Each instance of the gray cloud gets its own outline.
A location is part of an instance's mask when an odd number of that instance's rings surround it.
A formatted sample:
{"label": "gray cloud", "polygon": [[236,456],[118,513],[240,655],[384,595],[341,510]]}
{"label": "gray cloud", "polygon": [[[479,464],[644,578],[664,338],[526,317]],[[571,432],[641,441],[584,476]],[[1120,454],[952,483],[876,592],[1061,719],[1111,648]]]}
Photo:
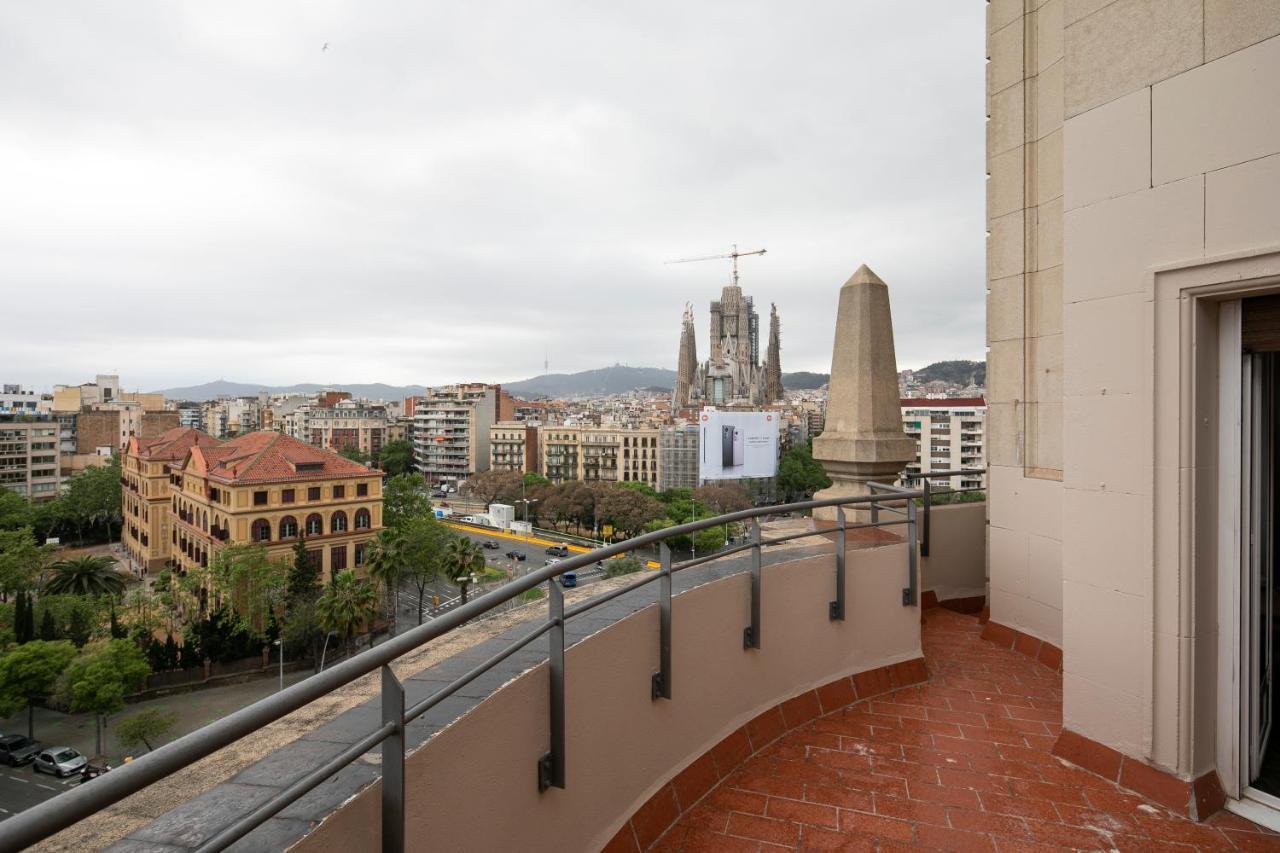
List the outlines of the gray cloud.
{"label": "gray cloud", "polygon": [[670,258],[765,246],[770,254],[743,261],[743,286],[761,303],[777,302],[783,319],[784,369],[827,369],[837,288],[860,262],[868,262],[892,286],[899,364],[914,367],[942,357],[982,357],[984,295],[983,4],[862,2],[605,4],[568,1],[544,4],[254,3],[7,4],[0,8],[0,140],[0,270],[8,319],[0,344],[4,379],[48,386],[115,368],[129,386],[148,388],[223,378],[260,382],[513,380],[540,372],[545,350],[558,371],[614,363],[673,366],[681,306],[689,300],[705,336],[706,306],[729,277],[726,263],[663,265]]}

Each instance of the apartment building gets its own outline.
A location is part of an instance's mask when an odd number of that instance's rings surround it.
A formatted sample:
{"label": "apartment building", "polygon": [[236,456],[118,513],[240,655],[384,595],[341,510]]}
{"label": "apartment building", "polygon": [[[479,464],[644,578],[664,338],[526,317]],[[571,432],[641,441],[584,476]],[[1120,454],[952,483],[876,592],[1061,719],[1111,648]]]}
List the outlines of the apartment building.
{"label": "apartment building", "polygon": [[660,428],[658,438],[659,474],[656,488],[660,492],[678,488],[693,489],[699,487],[699,444],[700,430],[696,422]]}
{"label": "apartment building", "polygon": [[317,447],[338,452],[347,447],[355,447],[367,454],[376,455],[387,441],[388,418],[385,407],[358,402],[347,398],[327,407],[312,407],[307,411],[304,429],[307,441]]}
{"label": "apartment building", "polygon": [[0,414],[0,486],[32,500],[51,500],[57,495],[61,479],[58,458],[59,427],[57,421],[48,415],[26,415]]}
{"label": "apartment building", "polygon": [[49,415],[52,411],[52,396],[39,394],[30,389],[25,389],[21,386],[16,384],[4,384],[0,389],[0,414],[37,415]]}
{"label": "apartment building", "polygon": [[556,483],[572,480],[587,482],[643,482],[657,489],[660,467],[658,442],[660,432],[658,428],[547,426],[540,430],[543,476]]}
{"label": "apartment building", "polygon": [[154,438],[181,425],[179,412],[175,410],[161,410],[147,411],[138,402],[120,400],[111,403],[95,404],[84,407],[76,417],[76,455],[108,456],[122,449],[131,437]]}
{"label": "apartment building", "polygon": [[[901,399],[903,424],[905,433],[918,443],[914,462],[908,464],[907,470],[913,473],[928,473],[932,471],[963,470],[979,471],[985,467],[986,403],[982,398],[930,399]],[[968,476],[929,477],[931,486],[942,489],[974,489],[983,487],[983,477],[979,472]]]}
{"label": "apartment building", "polygon": [[237,544],[263,543],[272,559],[289,560],[299,539],[306,542],[308,557],[326,579],[347,568],[363,571],[368,544],[382,527],[381,473],[281,433],[258,431],[212,445],[201,443],[192,445],[181,462],[170,464],[170,510],[169,559],[182,569],[207,565],[220,549]]}
{"label": "apartment building", "polygon": [[204,431],[218,438],[223,439],[250,433],[261,429],[263,403],[260,399],[251,397],[239,397],[206,402],[203,407]]}
{"label": "apartment building", "polygon": [[494,386],[480,384],[464,384],[429,389],[417,399],[414,421],[414,444],[416,465],[431,485],[455,485],[475,473],[488,470],[490,462],[490,428],[496,421],[497,406]]}
{"label": "apartment building", "polygon": [[539,449],[539,424],[514,421],[501,421],[490,427],[490,470],[513,471],[523,473],[541,471]]}
{"label": "apartment building", "polygon": [[179,426],[152,437],[131,436],[121,453],[122,520],[121,542],[134,565],[152,571],[163,569],[172,553],[173,508],[171,504],[171,467],[182,462],[192,447],[210,447],[218,445],[218,440],[192,427]]}

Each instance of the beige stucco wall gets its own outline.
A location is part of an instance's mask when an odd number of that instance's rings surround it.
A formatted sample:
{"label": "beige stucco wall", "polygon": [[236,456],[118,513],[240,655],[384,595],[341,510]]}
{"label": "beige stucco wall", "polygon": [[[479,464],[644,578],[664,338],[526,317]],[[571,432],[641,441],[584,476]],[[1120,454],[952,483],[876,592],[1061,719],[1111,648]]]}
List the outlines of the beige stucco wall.
{"label": "beige stucco wall", "polygon": [[[1194,705],[1196,695],[1211,695],[1204,665],[1216,628],[1204,618],[1210,591],[1182,543],[1194,539],[1177,496],[1193,487],[1193,472],[1182,470],[1190,427],[1178,402],[1186,397],[1187,370],[1165,370],[1156,389],[1156,341],[1169,341],[1159,358],[1176,361],[1189,350],[1177,295],[1162,294],[1154,269],[1280,245],[1280,4],[1273,0],[1048,0],[989,4],[991,74],[1026,97],[992,98],[992,137],[1012,147],[1020,127],[1028,140],[1047,115],[1061,115],[1062,374],[1061,485],[1026,478],[1036,425],[1017,416],[1019,390],[1028,400],[1030,311],[1024,293],[993,278],[990,304],[992,389],[990,523],[992,618],[1054,641],[1051,582],[1061,565],[1057,598],[1064,658],[1064,726],[1187,777],[1210,765],[1212,705]],[[999,162],[999,146],[989,146],[990,198],[1008,206],[1017,196],[1017,177]],[[993,221],[989,264],[998,271],[1018,257],[1016,232]],[[1061,90],[1044,85],[1047,45],[1061,48]],[[1040,216],[1022,232],[1042,237],[1046,217]],[[1056,20],[1060,38],[1044,30]]]}
{"label": "beige stucco wall", "polygon": [[935,592],[941,601],[986,595],[986,507],[984,503],[968,503],[930,507],[930,555],[921,559],[921,588]]}
{"label": "beige stucco wall", "polygon": [[[831,555],[767,567],[763,579],[762,649],[743,651],[742,630],[748,620],[749,576],[735,575],[678,595],[673,602],[673,700],[651,700],[649,679],[658,666],[657,607],[649,607],[569,649],[566,654],[567,726],[567,789],[537,792],[535,766],[547,747],[548,695],[546,665],[539,666],[500,690],[409,758],[406,777],[409,849],[558,851],[598,850],[660,786],[742,724],[781,701],[840,676],[920,656],[919,608],[899,606],[908,557],[902,544],[850,552],[846,567],[850,595],[847,621],[829,622],[826,609],[835,585]],[[355,798],[294,848],[311,852],[377,848],[380,822],[377,785]]]}

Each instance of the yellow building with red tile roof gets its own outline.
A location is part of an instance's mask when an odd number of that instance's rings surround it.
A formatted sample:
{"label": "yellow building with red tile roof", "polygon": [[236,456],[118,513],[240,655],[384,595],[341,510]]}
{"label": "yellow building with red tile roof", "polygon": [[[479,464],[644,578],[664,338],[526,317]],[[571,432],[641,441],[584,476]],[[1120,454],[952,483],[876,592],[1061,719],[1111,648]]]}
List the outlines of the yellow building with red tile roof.
{"label": "yellow building with red tile roof", "polygon": [[154,437],[130,436],[124,447],[121,460],[122,516],[122,543],[133,563],[150,571],[159,571],[170,557],[171,520],[170,515],[170,467],[182,461],[192,447],[217,445],[217,439],[190,427],[176,427]]}
{"label": "yellow building with red tile roof", "polygon": [[[159,531],[147,530],[147,541],[126,542],[130,550],[145,555],[148,569],[162,568],[166,561],[181,570],[207,565],[220,549],[238,544],[264,544],[273,559],[288,561],[299,538],[305,540],[309,557],[325,578],[346,568],[362,570],[368,545],[382,527],[382,480],[379,472],[286,435],[267,431],[253,432],[221,442],[195,430],[183,430],[194,435],[172,435],[164,446],[129,443],[124,460],[127,481],[136,467],[161,461],[164,512],[149,504],[150,515],[165,518]],[[126,481],[126,501],[133,489]],[[126,510],[126,527],[132,517]]]}

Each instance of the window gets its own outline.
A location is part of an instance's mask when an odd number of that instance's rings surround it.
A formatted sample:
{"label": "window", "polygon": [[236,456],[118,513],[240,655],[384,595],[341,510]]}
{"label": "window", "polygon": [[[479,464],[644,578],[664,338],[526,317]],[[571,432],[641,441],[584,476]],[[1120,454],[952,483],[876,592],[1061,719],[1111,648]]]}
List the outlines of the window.
{"label": "window", "polygon": [[345,512],[338,511],[331,514],[330,529],[331,533],[345,532],[347,529],[347,517]]}
{"label": "window", "polygon": [[253,497],[253,502],[255,506],[262,506],[268,504],[268,493],[265,491],[255,491]]}
{"label": "window", "polygon": [[345,487],[341,485],[336,485],[332,487],[332,495],[334,499],[339,499],[345,497]]}
{"label": "window", "polygon": [[271,527],[270,522],[265,519],[256,519],[251,526],[251,539],[255,542],[261,542],[270,541]]}
{"label": "window", "polygon": [[281,493],[281,499],[282,503],[295,503],[295,489],[283,489]]}
{"label": "window", "polygon": [[357,543],[354,548],[354,563],[356,567],[364,566],[365,561],[366,543]]}
{"label": "window", "polygon": [[317,513],[312,513],[307,517],[305,525],[306,535],[310,536],[315,535],[321,535],[323,531],[323,526],[322,517]]}
{"label": "window", "polygon": [[354,513],[354,528],[357,530],[368,529],[371,525],[370,513],[367,509],[361,508]]}
{"label": "window", "polygon": [[292,516],[286,516],[280,520],[280,526],[279,538],[283,539],[287,539],[296,537],[298,533],[298,525],[296,519]]}
{"label": "window", "polygon": [[347,547],[345,544],[332,546],[330,552],[331,573],[335,573],[347,569]]}
{"label": "window", "polygon": [[320,487],[308,487],[308,501],[317,501],[321,499],[321,491]]}
{"label": "window", "polygon": [[368,495],[368,483],[359,483],[356,487],[356,495],[359,497],[363,497]]}
{"label": "window", "polygon": [[321,571],[323,559],[323,549],[310,549],[306,551],[306,562],[309,567],[318,574]]}

